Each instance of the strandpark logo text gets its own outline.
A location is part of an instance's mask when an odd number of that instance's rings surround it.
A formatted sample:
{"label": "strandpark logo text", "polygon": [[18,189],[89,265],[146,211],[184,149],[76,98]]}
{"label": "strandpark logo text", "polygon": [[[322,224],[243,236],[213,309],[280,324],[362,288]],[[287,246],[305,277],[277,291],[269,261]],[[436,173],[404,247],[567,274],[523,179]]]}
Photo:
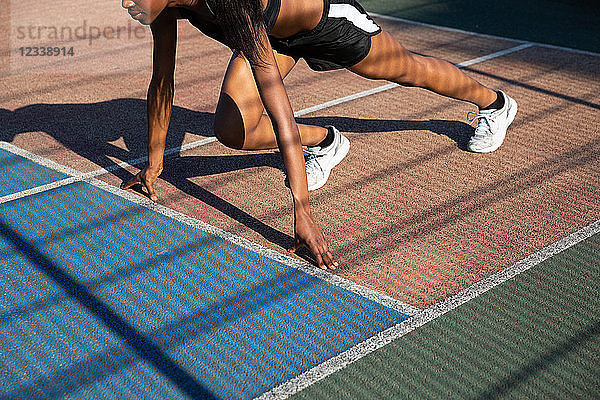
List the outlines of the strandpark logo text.
{"label": "strandpark logo text", "polygon": [[10,72],[15,73],[36,72],[34,73],[103,74],[110,72],[128,72],[146,70],[151,62],[152,50],[152,40],[149,27],[133,19],[118,0],[79,0],[75,6],[71,0],[12,0],[9,5],[10,9]]}
{"label": "strandpark logo text", "polygon": [[113,26],[109,25],[99,26],[89,24],[87,20],[83,20],[81,24],[75,26],[37,25],[20,25],[15,27],[14,31],[15,39],[21,41],[40,41],[40,43],[46,43],[54,41],[55,45],[59,41],[64,44],[76,41],[85,41],[90,47],[96,40],[121,40],[144,39],[147,34],[147,29],[135,21],[127,21],[126,25],[120,26]]}

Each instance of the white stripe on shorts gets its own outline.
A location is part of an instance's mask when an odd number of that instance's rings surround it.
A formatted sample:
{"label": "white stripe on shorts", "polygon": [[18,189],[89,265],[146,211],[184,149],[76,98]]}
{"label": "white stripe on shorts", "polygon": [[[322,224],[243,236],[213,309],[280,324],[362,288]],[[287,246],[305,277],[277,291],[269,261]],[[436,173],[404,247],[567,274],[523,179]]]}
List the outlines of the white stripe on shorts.
{"label": "white stripe on shorts", "polygon": [[329,12],[327,17],[336,18],[344,18],[351,22],[357,27],[362,30],[369,33],[373,33],[379,30],[379,26],[356,8],[349,4],[331,4]]}

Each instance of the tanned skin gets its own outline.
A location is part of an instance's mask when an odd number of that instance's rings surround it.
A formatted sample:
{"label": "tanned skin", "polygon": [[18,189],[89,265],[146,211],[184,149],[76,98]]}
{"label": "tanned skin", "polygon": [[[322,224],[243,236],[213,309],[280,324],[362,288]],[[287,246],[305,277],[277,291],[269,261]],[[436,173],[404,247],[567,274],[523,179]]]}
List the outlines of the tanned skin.
{"label": "tanned skin", "polygon": [[[324,269],[335,269],[338,265],[328,248],[327,243],[311,213],[302,145],[315,146],[324,139],[327,132],[325,128],[307,125],[297,125],[282,80],[293,68],[297,60],[272,50],[264,29],[262,35],[262,63],[252,66],[242,54],[235,52],[226,71],[215,115],[215,136],[226,146],[238,149],[253,150],[279,148],[288,176],[294,207],[295,242],[291,252],[305,245],[315,256],[318,266]],[[121,187],[126,189],[139,184],[144,186],[152,200],[158,200],[153,185],[163,169],[163,159],[167,131],[173,104],[175,57],[177,37],[177,19],[181,17],[176,7],[182,7],[194,13],[197,20],[212,21],[213,17],[204,0],[122,0],[122,6],[140,23],[150,25],[153,37],[153,72],[147,96],[149,164]],[[348,69],[364,77],[389,80],[405,86],[421,87],[442,95],[469,102],[483,108],[492,103],[496,97],[495,92],[470,78],[453,65],[444,61],[411,53],[386,32],[382,32],[372,38],[370,51],[366,58]],[[323,10],[323,0],[281,0],[281,10],[270,35],[283,38],[314,28],[320,20]],[[261,0],[264,8],[269,0]]]}

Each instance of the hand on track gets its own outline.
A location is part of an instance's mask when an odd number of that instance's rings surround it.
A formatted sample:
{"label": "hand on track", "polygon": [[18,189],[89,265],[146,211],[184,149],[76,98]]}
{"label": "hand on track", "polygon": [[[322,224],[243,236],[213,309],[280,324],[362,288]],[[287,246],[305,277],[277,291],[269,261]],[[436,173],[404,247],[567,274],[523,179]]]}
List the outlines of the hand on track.
{"label": "hand on track", "polygon": [[142,185],[146,190],[151,200],[156,201],[158,198],[153,187],[155,182],[158,178],[162,171],[163,167],[157,168],[152,168],[147,166],[127,182],[121,185],[121,189],[127,190],[136,185]]}
{"label": "hand on track", "polygon": [[305,245],[314,255],[319,267],[325,270],[330,269],[335,270],[339,265],[334,259],[330,251],[329,251],[327,243],[321,231],[310,214],[300,212],[295,214],[295,242],[293,248],[289,251],[294,252]]}

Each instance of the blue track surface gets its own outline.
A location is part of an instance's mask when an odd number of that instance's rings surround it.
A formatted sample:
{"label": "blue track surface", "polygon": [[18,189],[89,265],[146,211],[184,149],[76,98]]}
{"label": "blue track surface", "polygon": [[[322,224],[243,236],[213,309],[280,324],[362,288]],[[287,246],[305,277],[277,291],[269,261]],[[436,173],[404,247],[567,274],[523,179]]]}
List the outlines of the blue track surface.
{"label": "blue track surface", "polygon": [[[0,205],[0,334],[2,399],[110,399],[252,398],[309,369],[405,319],[405,315],[193,227],[184,224],[91,185],[80,182]],[[3,165],[17,165],[0,170],[1,187],[16,191],[65,177],[2,152]],[[28,178],[21,184],[10,184],[13,171]]]}
{"label": "blue track surface", "polygon": [[24,158],[0,149],[0,197],[46,184],[69,177],[67,175],[54,171]]}

